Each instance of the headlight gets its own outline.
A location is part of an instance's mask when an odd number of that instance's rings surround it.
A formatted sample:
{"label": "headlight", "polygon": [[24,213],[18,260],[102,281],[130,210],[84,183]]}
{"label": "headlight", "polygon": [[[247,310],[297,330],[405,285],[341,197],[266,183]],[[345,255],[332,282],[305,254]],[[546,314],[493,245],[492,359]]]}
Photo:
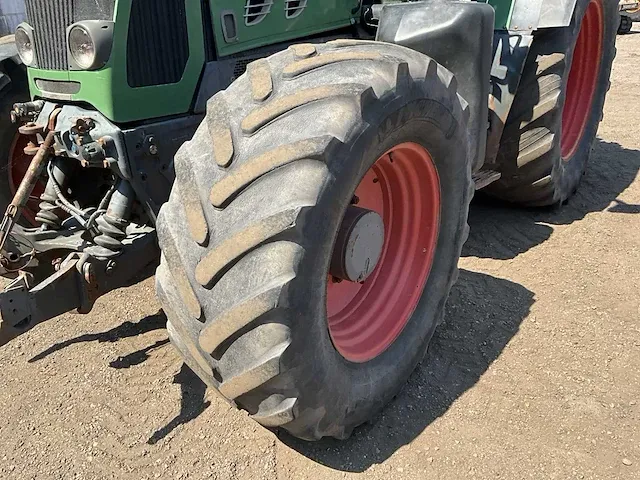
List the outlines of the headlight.
{"label": "headlight", "polygon": [[18,53],[23,63],[27,66],[34,66],[35,62],[35,52],[33,38],[33,30],[26,24],[20,24],[17,28],[15,34],[15,42]]}
{"label": "headlight", "polygon": [[113,22],[92,20],[87,20],[71,25],[67,30],[67,41],[69,58],[69,62],[71,70],[95,70],[101,68],[106,64],[110,57],[113,38]]}
{"label": "headlight", "polygon": [[94,65],[96,58],[96,50],[94,42],[89,33],[83,26],[77,25],[70,28],[68,40],[70,53],[79,67],[83,69],[89,69]]}

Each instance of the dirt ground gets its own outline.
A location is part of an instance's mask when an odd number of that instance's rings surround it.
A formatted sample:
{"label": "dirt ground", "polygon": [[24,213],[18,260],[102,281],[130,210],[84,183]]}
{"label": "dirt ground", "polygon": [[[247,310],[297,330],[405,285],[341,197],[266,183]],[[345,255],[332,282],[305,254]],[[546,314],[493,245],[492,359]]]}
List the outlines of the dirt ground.
{"label": "dirt ground", "polygon": [[201,479],[326,479],[349,478],[386,479],[640,479],[640,121],[640,28],[633,34],[619,38],[613,82],[588,175],[577,196],[561,211],[520,211],[476,200],[471,213],[471,236],[463,254],[461,276],[448,305],[447,323],[438,330],[428,355],[397,399],[373,422],[360,428],[350,441],[309,444],[261,428],[206,389],[182,363],[169,345],[151,280],[101,299],[90,316],[67,315],[40,327],[0,350],[0,479]]}

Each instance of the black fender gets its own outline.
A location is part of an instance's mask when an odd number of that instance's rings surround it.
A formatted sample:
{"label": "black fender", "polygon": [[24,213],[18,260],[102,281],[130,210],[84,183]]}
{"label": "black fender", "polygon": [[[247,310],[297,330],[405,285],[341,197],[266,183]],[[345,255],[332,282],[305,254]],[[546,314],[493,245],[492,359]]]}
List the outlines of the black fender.
{"label": "black fender", "polygon": [[377,40],[402,45],[425,54],[432,58],[452,72],[458,81],[458,91],[469,104],[471,114],[469,122],[469,146],[473,156],[473,171],[478,172],[484,163],[489,115],[488,110],[492,57],[493,35],[495,12],[488,4],[472,2],[432,0],[423,2],[385,5],[381,11]]}

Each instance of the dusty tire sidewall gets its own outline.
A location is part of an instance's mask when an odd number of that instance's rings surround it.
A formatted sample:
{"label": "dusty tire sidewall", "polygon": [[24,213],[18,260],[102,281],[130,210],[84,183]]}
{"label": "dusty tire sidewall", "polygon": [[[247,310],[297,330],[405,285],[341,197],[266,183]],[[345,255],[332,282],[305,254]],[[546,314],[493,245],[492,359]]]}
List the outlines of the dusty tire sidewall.
{"label": "dusty tire sidewall", "polygon": [[[351,428],[370,418],[373,410],[378,411],[397,393],[423,356],[442,313],[459,253],[456,249],[466,223],[468,178],[467,139],[460,137],[465,130],[454,116],[451,95],[440,82],[427,82],[424,86],[431,94],[432,100],[425,100],[423,91],[416,85],[404,94],[385,99],[364,115],[366,124],[353,133],[352,140],[336,147],[330,169],[332,179],[324,190],[316,208],[306,213],[302,241],[306,252],[298,273],[299,281],[292,286],[289,293],[292,328],[292,344],[283,356],[283,363],[295,372],[299,415],[325,408],[336,410],[327,412],[325,418],[343,420],[344,433],[334,432],[337,436],[348,435]],[[335,348],[329,334],[326,311],[326,281],[328,268],[338,227],[357,187],[364,175],[380,156],[394,146],[404,142],[415,142],[425,147],[431,154],[439,174],[441,186],[441,223],[434,263],[425,289],[417,307],[400,336],[385,352],[369,362],[358,364],[345,360]],[[286,428],[297,436],[310,437],[303,427],[309,423],[295,421]],[[448,128],[456,123],[455,132]]]}

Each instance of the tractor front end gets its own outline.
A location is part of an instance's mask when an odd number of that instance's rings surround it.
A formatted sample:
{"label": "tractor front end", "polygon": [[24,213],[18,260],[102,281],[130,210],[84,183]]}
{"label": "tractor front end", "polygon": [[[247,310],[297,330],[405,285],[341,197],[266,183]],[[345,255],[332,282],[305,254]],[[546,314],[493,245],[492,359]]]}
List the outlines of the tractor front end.
{"label": "tractor front end", "polygon": [[44,321],[71,310],[88,313],[96,299],[108,291],[131,284],[153,273],[160,256],[155,231],[155,220],[162,204],[167,200],[174,180],[173,155],[193,134],[203,115],[193,112],[194,95],[205,63],[205,50],[202,1],[110,1],[80,2],[72,0],[26,0],[26,21],[18,26],[15,36],[17,51],[26,69],[31,100],[15,103],[10,115],[18,131],[8,151],[9,187],[13,198],[2,226],[2,259],[0,273],[14,280],[0,296],[0,345]]}
{"label": "tractor front end", "polygon": [[634,22],[640,22],[640,1],[636,0],[620,0],[620,10],[621,20],[618,32],[620,34],[627,34],[631,32]]}
{"label": "tractor front end", "polygon": [[175,178],[174,157],[180,146],[190,139],[203,119],[209,98],[241,76],[251,61],[291,45],[296,39],[308,37],[331,39],[350,36],[361,11],[360,0],[335,0],[329,6],[286,1],[277,15],[272,1],[214,2],[207,0],[25,0],[26,19],[16,28],[13,61],[26,68],[25,81],[30,99],[22,97],[22,80],[16,75],[11,96],[0,92],[1,109],[11,106],[12,126],[5,110],[1,130],[2,163],[7,162],[8,186],[0,185],[0,209],[7,211],[0,232],[0,274],[14,280],[0,296],[0,346],[38,324],[67,311],[89,312],[97,298],[113,289],[126,286],[152,274],[160,259],[155,225],[162,205],[168,200]]}
{"label": "tractor front end", "polygon": [[94,2],[80,2],[72,0],[26,0],[27,21],[19,26],[16,33],[17,46],[28,69],[30,91],[33,97],[67,103],[82,103],[90,106],[112,122],[125,123],[185,113],[189,111],[205,60],[202,2],[198,0],[172,1],[101,0]]}

